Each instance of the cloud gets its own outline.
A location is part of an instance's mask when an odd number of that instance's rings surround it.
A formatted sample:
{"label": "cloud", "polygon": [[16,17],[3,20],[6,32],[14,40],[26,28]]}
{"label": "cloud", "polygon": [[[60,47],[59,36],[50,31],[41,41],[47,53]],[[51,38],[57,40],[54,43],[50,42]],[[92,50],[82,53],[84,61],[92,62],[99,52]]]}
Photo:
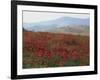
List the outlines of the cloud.
{"label": "cloud", "polygon": [[32,23],[44,21],[51,20],[65,16],[67,17],[80,18],[89,18],[89,14],[85,14],[75,13],[66,13],[68,12],[64,13],[60,13],[48,12],[38,12],[30,11],[32,12],[27,11],[23,11],[23,23]]}

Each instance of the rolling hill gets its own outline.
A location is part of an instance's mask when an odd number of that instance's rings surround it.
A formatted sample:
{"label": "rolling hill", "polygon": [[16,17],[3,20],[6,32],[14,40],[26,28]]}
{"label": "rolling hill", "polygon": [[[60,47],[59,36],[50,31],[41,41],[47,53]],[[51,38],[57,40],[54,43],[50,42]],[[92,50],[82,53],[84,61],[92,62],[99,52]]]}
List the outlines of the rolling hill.
{"label": "rolling hill", "polygon": [[83,19],[78,18],[66,17],[62,17],[54,20],[45,21],[34,23],[23,23],[23,28],[28,31],[32,31],[36,32],[40,31],[38,32],[45,32],[43,31],[47,32],[62,33],[70,33],[79,34],[88,35],[89,33],[89,18]]}

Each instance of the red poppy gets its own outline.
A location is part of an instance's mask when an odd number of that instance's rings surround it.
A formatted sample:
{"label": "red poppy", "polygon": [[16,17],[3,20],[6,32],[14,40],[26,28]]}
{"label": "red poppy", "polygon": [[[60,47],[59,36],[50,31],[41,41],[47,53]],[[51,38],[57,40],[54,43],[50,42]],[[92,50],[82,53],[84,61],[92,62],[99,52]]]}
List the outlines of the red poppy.
{"label": "red poppy", "polygon": [[79,53],[77,51],[73,51],[71,54],[71,58],[75,60],[79,58]]}
{"label": "red poppy", "polygon": [[47,56],[49,59],[52,58],[53,54],[49,51],[47,54]]}

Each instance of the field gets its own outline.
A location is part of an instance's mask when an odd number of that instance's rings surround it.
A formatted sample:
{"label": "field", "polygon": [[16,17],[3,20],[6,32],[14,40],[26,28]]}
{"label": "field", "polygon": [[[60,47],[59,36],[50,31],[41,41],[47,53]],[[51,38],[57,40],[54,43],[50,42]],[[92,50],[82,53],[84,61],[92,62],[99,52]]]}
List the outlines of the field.
{"label": "field", "polygon": [[59,67],[76,66],[84,66],[89,65],[89,36],[76,35],[66,34],[57,33],[41,32],[35,32],[27,31],[23,31],[23,68],[37,68],[54,67]]}

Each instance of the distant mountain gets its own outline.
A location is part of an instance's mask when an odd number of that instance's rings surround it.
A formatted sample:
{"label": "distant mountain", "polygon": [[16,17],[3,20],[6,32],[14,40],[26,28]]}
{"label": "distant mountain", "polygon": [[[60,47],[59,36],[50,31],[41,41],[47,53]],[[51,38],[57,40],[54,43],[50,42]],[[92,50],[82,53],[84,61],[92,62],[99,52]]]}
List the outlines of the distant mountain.
{"label": "distant mountain", "polygon": [[[56,19],[52,20],[39,22],[35,23],[25,23],[23,24],[23,28],[28,31],[37,31],[35,32],[40,31],[47,31],[51,32],[49,31],[54,32],[59,32],[59,30],[62,32],[75,32],[73,31],[77,32],[81,31],[82,28],[83,30],[82,26],[83,28],[84,26],[88,28],[87,26],[89,26],[89,18],[84,19],[80,18],[65,17],[63,17]],[[81,28],[81,30],[80,28],[78,31],[79,26]],[[84,30],[86,30],[85,28]],[[71,27],[68,27],[69,26]]]}
{"label": "distant mountain", "polygon": [[57,28],[57,27],[52,29],[46,30],[47,32],[60,33],[66,33],[71,34],[84,35],[89,35],[89,26],[85,26],[79,25],[81,26],[69,26],[65,27],[67,26]]}
{"label": "distant mountain", "polygon": [[37,31],[41,31],[45,29],[46,30],[51,29],[49,28],[60,27],[71,25],[89,25],[89,18],[85,19],[76,18],[68,17],[62,17],[54,20],[45,21],[34,23],[24,23],[23,26],[26,30],[30,30],[33,31],[31,30]]}

